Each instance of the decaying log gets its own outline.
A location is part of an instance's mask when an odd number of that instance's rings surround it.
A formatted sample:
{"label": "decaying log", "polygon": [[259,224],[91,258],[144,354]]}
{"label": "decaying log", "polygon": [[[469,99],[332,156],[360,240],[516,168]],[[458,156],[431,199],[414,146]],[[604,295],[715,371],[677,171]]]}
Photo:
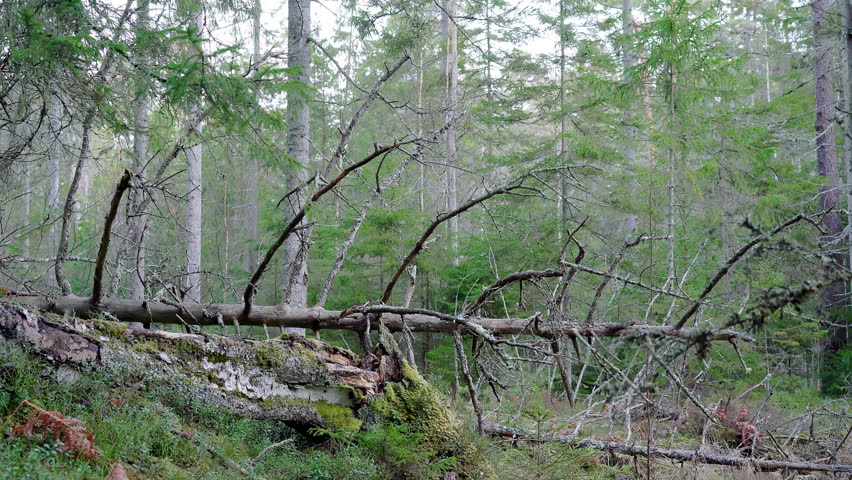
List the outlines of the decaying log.
{"label": "decaying log", "polygon": [[[689,341],[721,341],[742,340],[754,343],[750,336],[731,330],[713,331],[698,327],[676,329],[672,326],[623,323],[565,323],[556,327],[546,326],[527,318],[512,318],[454,317],[418,309],[402,310],[396,307],[375,307],[399,312],[381,312],[381,322],[392,332],[403,331],[403,313],[405,324],[412,331],[451,333],[461,326],[464,333],[476,333],[480,328],[493,334],[527,334],[545,338],[608,337],[624,337],[641,336],[668,337]],[[242,304],[184,304],[186,311],[201,325],[218,325],[220,321],[230,322],[239,318],[241,325],[272,326],[318,330],[333,329],[364,331],[366,324],[363,313],[354,313],[343,316],[341,311],[309,308],[303,309],[280,306],[254,306],[249,317],[243,318],[244,308]],[[94,310],[88,297],[70,296],[57,297],[11,297],[16,302],[61,315],[75,315],[83,318],[96,317],[105,312],[124,322],[184,324],[187,316],[180,308],[162,303],[105,298],[101,301],[99,310]],[[476,330],[463,326],[462,321],[476,326]]]}
{"label": "decaying log", "polygon": [[[680,462],[689,462],[740,467],[752,467],[760,471],[783,470],[808,471],[836,473],[852,473],[852,465],[840,464],[826,464],[784,461],[701,453],[696,451],[650,447],[650,457],[671,459]],[[510,438],[516,440],[538,442],[546,441],[565,444],[580,448],[591,448],[625,455],[649,457],[649,449],[645,446],[589,439],[582,439],[568,435],[538,435],[535,431],[521,428],[512,428],[499,424],[487,423],[484,428],[486,433],[494,436]]]}
{"label": "decaying log", "polygon": [[363,399],[383,391],[385,381],[399,381],[386,373],[389,363],[402,358],[382,356],[382,368],[372,370],[360,367],[357,358],[349,351],[298,336],[288,336],[264,341],[200,334],[189,334],[147,330],[109,321],[53,318],[22,306],[0,301],[0,338],[29,347],[55,364],[82,365],[123,372],[134,372],[149,379],[161,380],[203,404],[225,408],[246,418],[278,420],[300,428],[326,425],[316,402],[344,407],[358,407]]}

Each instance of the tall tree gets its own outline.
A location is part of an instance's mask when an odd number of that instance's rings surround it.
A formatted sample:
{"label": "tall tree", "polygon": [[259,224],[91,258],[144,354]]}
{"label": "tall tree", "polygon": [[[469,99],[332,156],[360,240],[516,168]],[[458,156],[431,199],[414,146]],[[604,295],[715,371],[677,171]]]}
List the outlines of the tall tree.
{"label": "tall tree", "polygon": [[[286,178],[288,191],[292,191],[305,184],[308,179],[308,170],[310,161],[309,150],[310,110],[307,95],[300,92],[288,94],[287,113],[288,124],[287,141],[287,155],[298,164],[289,169]],[[289,0],[288,11],[288,66],[294,70],[290,76],[291,81],[297,82],[305,86],[310,86],[310,50],[308,41],[311,28],[311,19],[310,0]],[[284,304],[294,307],[305,307],[307,302],[307,286],[308,280],[306,251],[302,243],[307,241],[307,235],[304,228],[300,228],[297,234],[289,236],[285,244]],[[300,188],[288,198],[285,211],[288,219],[293,218],[306,202],[305,188]],[[293,333],[303,333],[304,329],[295,329]]]}
{"label": "tall tree", "polygon": [[[811,4],[812,10],[814,64],[816,149],[818,173],[827,184],[820,188],[819,201],[821,210],[835,209],[824,216],[823,223],[826,233],[821,239],[824,247],[833,251],[832,258],[836,264],[843,265],[842,255],[837,252],[834,242],[838,240],[842,230],[840,214],[836,209],[838,205],[839,192],[837,187],[839,183],[834,124],[835,101],[832,87],[830,38],[831,32],[826,24],[832,0],[816,0]],[[844,300],[844,288],[840,281],[824,289],[822,293],[822,304],[826,307],[838,304]]]}
{"label": "tall tree", "polygon": [[[258,217],[259,162],[252,154],[247,166],[245,226],[246,237],[249,241],[249,246],[246,250],[244,268],[247,272],[251,272],[256,267],[257,261]],[[251,63],[260,62],[260,55],[261,18],[262,6],[260,0],[255,0],[252,13],[252,26],[253,48]]]}
{"label": "tall tree", "polygon": [[[198,140],[185,150],[187,165],[188,180],[187,185],[187,202],[185,215],[186,231],[185,239],[187,256],[185,285],[188,299],[194,302],[200,302],[201,296],[201,280],[202,226],[202,143]],[[189,117],[190,129],[200,133],[203,127],[202,123],[201,92],[198,92],[198,96],[192,106]],[[192,13],[191,25],[197,36],[201,38],[204,25],[203,9],[202,5],[197,5]],[[198,42],[197,46],[203,65],[203,46]]]}
{"label": "tall tree", "polygon": [[[140,300],[144,299],[145,260],[144,229],[147,216],[142,212],[136,212],[142,200],[143,193],[142,189],[133,188],[130,193],[130,202],[129,211],[137,215],[132,218],[128,219],[129,229],[131,260],[133,267],[130,277],[130,298],[134,300]],[[146,164],[148,157],[148,138],[149,104],[147,88],[147,81],[143,73],[137,76],[137,95],[134,107],[133,163],[135,172],[140,173]],[[137,62],[144,70],[147,60],[145,40],[149,26],[150,4],[149,0],[137,0],[137,22],[136,26]]]}
{"label": "tall tree", "polygon": [[[444,42],[443,70],[446,100],[445,105],[445,122],[449,123],[456,115],[456,111],[458,100],[458,84],[459,78],[457,26],[456,20],[457,5],[456,0],[444,0],[442,10],[441,31]],[[454,211],[457,207],[457,130],[454,123],[447,130],[445,137],[446,147],[446,175],[447,211]],[[451,253],[454,265],[458,265],[458,242],[459,228],[458,217],[452,217],[448,223]]]}

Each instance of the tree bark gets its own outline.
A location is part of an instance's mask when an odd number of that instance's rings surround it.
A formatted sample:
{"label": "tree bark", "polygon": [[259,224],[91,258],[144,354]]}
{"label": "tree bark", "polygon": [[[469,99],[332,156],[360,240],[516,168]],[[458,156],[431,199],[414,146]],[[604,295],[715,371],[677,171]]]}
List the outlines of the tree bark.
{"label": "tree bark", "polygon": [[[61,133],[62,127],[61,123],[62,119],[62,107],[60,97],[55,92],[50,95],[50,103],[48,117],[48,123],[50,135],[48,147],[48,184],[47,207],[49,215],[53,215],[58,211],[59,205],[60,175],[62,159]],[[51,222],[48,233],[48,244],[51,249],[56,249],[58,246],[57,227],[56,222]]]}
{"label": "tree bark", "polygon": [[[248,160],[246,175],[247,179],[246,186],[245,233],[249,244],[245,254],[244,267],[245,271],[252,272],[256,266],[258,258],[257,248],[258,234],[258,199],[259,177],[259,164],[252,154]],[[255,0],[253,8],[253,47],[252,62],[259,62],[261,57],[260,50],[261,22],[260,22],[262,7],[260,0]]]}
{"label": "tree bark", "polygon": [[[309,148],[310,122],[310,111],[308,99],[298,94],[289,94],[287,106],[288,129],[287,136],[287,155],[298,164],[289,169],[286,180],[288,191],[292,191],[307,181],[310,162]],[[308,40],[311,32],[311,9],[310,0],[288,0],[288,66],[299,70],[290,76],[291,80],[310,86],[310,52]],[[307,256],[299,256],[303,241],[307,241],[301,233],[287,237],[284,246],[285,252],[284,285],[289,291],[288,298],[282,298],[283,304],[293,307],[300,308],[307,306]],[[292,194],[286,202],[285,209],[288,223],[301,211],[307,200],[304,189],[299,189]],[[303,335],[305,330],[297,330],[291,332]],[[303,220],[298,226],[304,226]]]}
{"label": "tree bark", "polygon": [[[628,71],[634,64],[634,60],[631,43],[628,39],[632,33],[633,25],[633,20],[632,13],[633,7],[632,0],[622,0],[622,39],[621,44],[623,68],[623,73],[626,81],[628,81]],[[636,156],[636,152],[634,143],[636,138],[636,129],[632,124],[635,118],[633,110],[633,104],[627,106],[628,110],[626,117],[627,126],[626,131],[626,142],[624,146],[624,150],[625,160],[631,165],[635,164]]]}
{"label": "tree bark", "polygon": [[[839,182],[834,125],[834,112],[835,106],[831,74],[830,25],[826,25],[831,0],[815,0],[812,4],[814,42],[815,114],[816,148],[818,173],[828,184],[820,188],[819,201],[821,210],[837,209],[839,193],[838,188]],[[831,211],[824,216],[823,223],[826,233],[820,240],[824,248],[830,251],[835,264],[843,265],[843,256],[837,252],[837,245],[833,244],[838,240],[842,230],[839,211]],[[840,304],[844,299],[845,290],[842,283],[838,282],[824,289],[822,295],[822,305],[826,307]]]}
{"label": "tree bark", "polygon": [[[144,236],[144,231],[147,221],[147,214],[138,211],[144,192],[138,188],[133,188],[130,192],[128,213],[137,215],[127,219],[129,231],[131,262],[133,268],[130,277],[130,298],[134,300],[142,300],[145,295],[145,273],[146,252]],[[134,170],[137,174],[141,173],[148,160],[148,132],[149,104],[147,83],[141,74],[137,78],[137,97],[134,106],[134,126],[133,159]],[[146,30],[149,28],[149,20],[150,0],[137,0],[137,9],[136,40],[139,53],[137,62],[142,68],[146,68],[147,62],[146,45],[142,42],[147,34]]]}
{"label": "tree bark", "polygon": [[[29,296],[14,296],[15,302],[62,315],[73,314],[82,317],[97,316],[107,312],[117,319],[126,322],[182,324],[195,321],[201,326],[232,322],[237,318],[242,325],[271,326],[314,330],[331,329],[365,331],[365,314],[313,308],[294,308],[286,306],[254,306],[246,317],[243,304],[185,304],[182,308],[155,302],[104,298],[97,310],[92,308],[90,298],[70,295],[59,297]],[[421,309],[403,309],[381,306],[377,308],[398,311],[381,313],[380,320],[392,332],[403,331],[403,320],[400,311],[404,311],[405,323],[412,331],[452,333],[466,322],[476,327],[472,330],[464,327],[462,333],[483,331],[501,335],[526,334],[544,338],[608,337],[630,337],[644,334],[684,340],[691,342],[744,340],[753,343],[752,338],[731,330],[710,330],[697,327],[677,328],[668,326],[622,323],[563,323],[552,326],[526,318],[453,317],[449,315],[429,312]]]}
{"label": "tree bark", "polygon": [[[458,205],[457,200],[457,134],[454,122],[458,100],[458,80],[459,72],[456,15],[457,7],[456,0],[443,0],[442,27],[445,42],[444,71],[444,76],[446,91],[445,116],[445,122],[450,125],[446,132],[446,171],[447,205],[448,211],[455,211]],[[448,218],[449,242],[453,265],[459,265],[458,239],[459,231],[458,217]]]}
{"label": "tree bark", "polygon": [[72,289],[65,275],[64,264],[69,248],[70,234],[76,197],[80,182],[90,151],[90,138],[92,125],[95,115],[95,109],[90,109],[83,121],[80,149],[72,181],[69,187],[63,211],[61,231],[58,241],[55,268],[55,279],[63,295],[71,295]]}
{"label": "tree bark", "polygon": [[[201,289],[202,213],[202,144],[198,139],[195,144],[185,150],[188,176],[187,187],[187,202],[185,215],[186,231],[185,239],[186,247],[186,276],[185,280],[186,296],[189,301],[197,303],[201,301]],[[197,102],[192,108],[190,114],[190,129],[200,134],[203,128],[200,118],[203,109]],[[198,6],[198,11],[193,13],[192,24],[197,30],[197,34],[201,37],[204,24],[202,7]]]}

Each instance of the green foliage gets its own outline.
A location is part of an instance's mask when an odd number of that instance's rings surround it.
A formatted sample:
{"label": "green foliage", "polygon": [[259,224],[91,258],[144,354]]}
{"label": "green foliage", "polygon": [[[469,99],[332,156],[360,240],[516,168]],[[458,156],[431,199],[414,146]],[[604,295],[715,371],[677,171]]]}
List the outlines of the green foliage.
{"label": "green foliage", "polygon": [[515,448],[495,448],[490,455],[502,479],[525,478],[547,480],[576,479],[613,480],[623,478],[631,478],[621,476],[630,471],[630,466],[612,467],[602,461],[606,455],[592,449],[575,449],[564,445],[553,443],[544,443],[540,445],[520,444]]}
{"label": "green foliage", "polygon": [[425,450],[423,446],[425,442],[425,434],[419,433],[409,433],[409,427],[402,425],[388,425],[371,429],[356,435],[356,442],[370,453],[377,462],[386,465],[391,475],[389,478],[408,479],[413,480],[438,478],[444,473],[454,468],[456,461],[455,457],[435,458],[437,452]]}

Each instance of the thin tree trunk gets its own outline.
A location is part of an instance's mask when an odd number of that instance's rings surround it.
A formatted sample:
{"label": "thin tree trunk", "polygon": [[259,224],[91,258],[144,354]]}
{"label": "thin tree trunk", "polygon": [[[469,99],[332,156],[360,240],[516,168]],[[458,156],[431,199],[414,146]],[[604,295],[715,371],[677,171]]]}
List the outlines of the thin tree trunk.
{"label": "thin tree trunk", "polygon": [[63,295],[68,295],[72,293],[72,288],[65,275],[64,262],[68,254],[71,227],[73,222],[73,215],[77,192],[85,165],[90,152],[90,137],[92,124],[96,113],[93,108],[86,115],[83,121],[80,149],[74,175],[66,199],[63,211],[60,235],[58,241],[55,268],[55,279]]}
{"label": "thin tree trunk", "polygon": [[[248,272],[253,271],[257,264],[258,216],[259,163],[251,154],[247,166],[245,225],[246,238],[249,242],[243,268]],[[253,49],[252,62],[258,62],[261,57],[260,51],[261,19],[262,8],[260,0],[255,0],[253,14]]]}
{"label": "thin tree trunk", "polygon": [[[848,185],[847,196],[847,209],[852,211],[852,0],[846,0],[844,8],[845,22],[845,39],[846,67],[845,98],[846,116],[844,124],[844,131],[845,135],[844,144],[844,150],[846,162],[846,180]],[[850,230],[847,242],[849,251],[848,265],[852,266],[852,214],[847,214],[847,224]],[[850,291],[852,291],[852,286],[849,287]]]}
{"label": "thin tree trunk", "polygon": [[[138,216],[128,219],[129,229],[131,261],[133,268],[130,278],[130,298],[134,300],[142,300],[145,295],[145,263],[146,251],[144,243],[144,229],[147,222],[147,216],[142,212],[138,212]],[[133,156],[134,169],[137,174],[141,172],[147,162],[148,156],[148,131],[149,103],[147,89],[147,83],[141,75],[137,79],[137,97],[135,105]],[[138,63],[143,66],[147,63],[146,45],[140,44],[149,25],[149,0],[137,0],[137,30],[136,34],[137,46],[140,52]],[[128,211],[132,213],[137,212],[144,193],[141,189],[135,188],[130,191],[129,199],[130,205]]]}
{"label": "thin tree trunk", "polygon": [[[422,112],[423,106],[424,76],[424,64],[425,54],[422,42],[419,46],[418,57],[418,67],[417,105],[418,112]],[[425,163],[419,162],[419,212],[425,212],[425,193],[426,189],[425,170]],[[423,130],[423,119],[418,117],[417,119],[418,137],[422,138]]]}
{"label": "thin tree trunk", "polygon": [[[455,23],[455,18],[457,7],[455,0],[444,0],[443,4],[442,25],[442,32],[445,42],[444,73],[446,92],[445,123],[450,123],[455,116],[456,108],[458,101],[458,56],[457,27]],[[446,172],[447,204],[448,212],[457,209],[457,131],[453,124],[446,132]],[[453,265],[459,265],[458,246],[459,227],[458,218],[454,217],[448,221],[448,227],[450,239],[450,247]]]}
{"label": "thin tree trunk", "polygon": [[[59,205],[60,175],[63,152],[62,153],[61,134],[62,107],[60,97],[55,92],[50,95],[50,103],[48,117],[50,136],[48,147],[48,162],[49,166],[48,183],[48,198],[47,207],[49,215],[53,216],[58,211]],[[48,233],[48,242],[51,249],[58,248],[57,226],[56,222],[51,222]]]}
{"label": "thin tree trunk", "polygon": [[[28,162],[23,165],[24,188],[23,201],[23,225],[29,225],[31,213],[31,168]],[[30,240],[29,235],[25,235],[23,240],[22,253],[25,257],[30,257]]]}
{"label": "thin tree trunk", "polygon": [[[560,71],[560,136],[559,151],[560,165],[567,165],[567,140],[566,95],[566,29],[565,21],[566,13],[565,0],[560,0],[560,15],[559,19],[560,49],[559,65]],[[557,204],[560,226],[558,230],[558,240],[561,241],[563,232],[566,228],[570,212],[567,195],[569,190],[568,179],[563,175],[560,181],[560,192]]]}
{"label": "thin tree trunk", "polygon": [[[632,10],[633,9],[632,0],[622,0],[622,32],[623,38],[621,44],[624,74],[625,80],[629,69],[634,65],[634,61],[630,43],[628,39],[632,32],[633,25]],[[626,120],[628,124],[626,130],[627,141],[624,147],[625,160],[631,165],[635,163],[636,155],[636,151],[634,147],[634,143],[636,136],[635,127],[632,126],[634,114],[632,109],[633,105],[628,105],[628,112],[626,116]]]}
{"label": "thin tree trunk", "polygon": [[[310,160],[309,153],[309,130],[310,112],[308,99],[295,93],[288,96],[287,113],[288,122],[287,143],[287,155],[300,164],[287,172],[287,190],[291,191],[307,181]],[[290,79],[310,86],[310,52],[308,40],[311,31],[310,0],[288,0],[288,67],[300,69],[291,75]],[[298,255],[304,240],[302,230],[300,234],[289,236],[284,245],[285,253],[284,285],[290,294],[282,299],[283,303],[296,308],[305,307],[307,300],[307,257]],[[294,218],[306,202],[306,195],[303,188],[289,197],[285,209],[288,220]],[[304,335],[304,329],[294,329],[290,332]]]}

